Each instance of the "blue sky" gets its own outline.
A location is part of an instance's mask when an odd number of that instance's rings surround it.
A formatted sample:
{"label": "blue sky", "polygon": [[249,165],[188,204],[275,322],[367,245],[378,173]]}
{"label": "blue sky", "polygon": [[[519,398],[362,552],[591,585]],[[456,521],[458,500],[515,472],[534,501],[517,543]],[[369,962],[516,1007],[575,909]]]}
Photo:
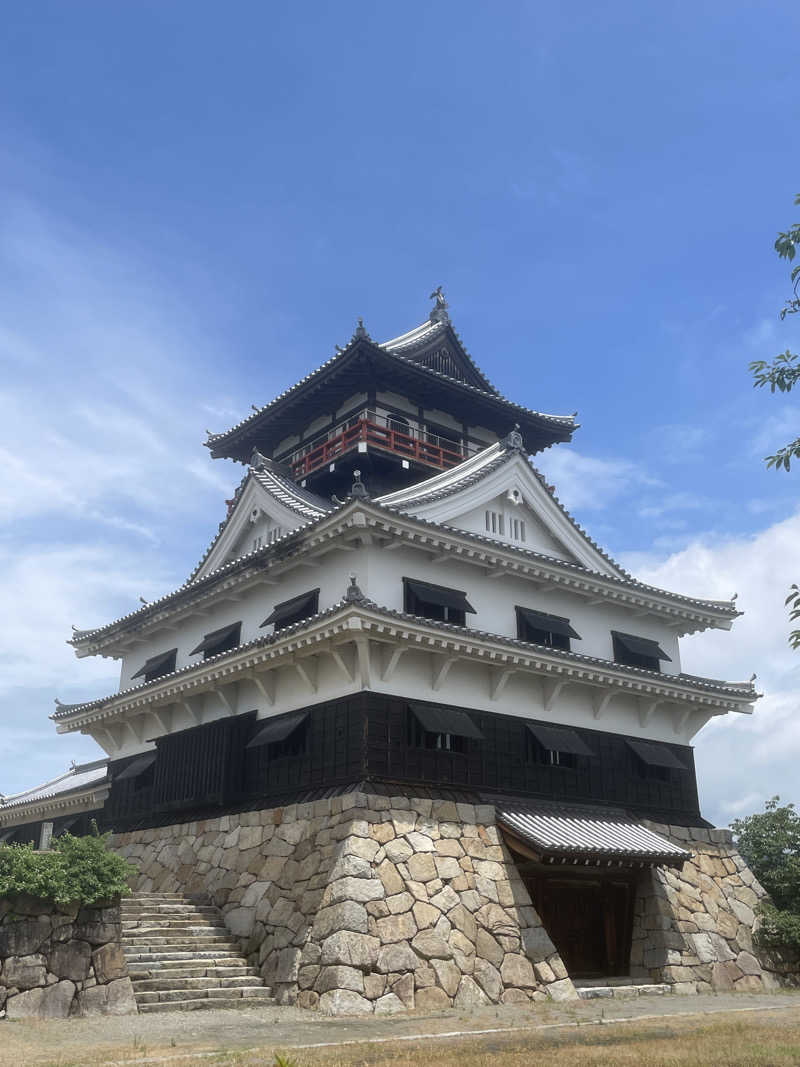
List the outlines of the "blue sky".
{"label": "blue sky", "polygon": [[752,720],[714,724],[697,739],[704,810],[721,823],[778,791],[796,802],[800,728],[796,697],[800,660],[785,648],[784,587],[800,577],[799,476],[766,472],[761,458],[797,434],[793,399],[752,392],[746,363],[798,344],[796,325],[776,318],[788,290],[787,271],[770,249],[776,232],[793,220],[792,197],[800,190],[795,73],[800,16],[795,5],[667,4],[422,4],[90,3],[17,5],[5,12],[0,57],[0,358],[3,369],[0,501],[0,551],[5,571],[0,628],[0,790],[12,793],[95,751],[87,738],[57,738],[47,718],[53,701],[101,695],[117,684],[113,661],[76,661],[64,643],[71,626],[101,623],[181,583],[211,538],[241,469],[206,457],[204,430],[222,429],[308,372],[349,338],[359,314],[377,340],[401,332],[425,318],[431,288],[444,284],[456,326],[473,356],[504,393],[541,411],[580,413],[576,439],[541,458],[562,496],[594,536],[643,576],[689,594],[725,596],[736,590],[747,614],[733,632],[685,642],[686,667],[713,676],[758,677],[767,695]]}

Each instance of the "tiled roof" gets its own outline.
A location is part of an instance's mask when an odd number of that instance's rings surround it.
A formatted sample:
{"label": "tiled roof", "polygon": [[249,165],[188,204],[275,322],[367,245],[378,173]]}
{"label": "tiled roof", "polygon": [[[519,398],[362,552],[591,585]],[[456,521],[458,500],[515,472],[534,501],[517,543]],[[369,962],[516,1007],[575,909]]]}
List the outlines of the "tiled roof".
{"label": "tiled roof", "polygon": [[541,854],[574,858],[588,857],[651,862],[667,860],[680,863],[690,858],[691,854],[659,834],[647,828],[622,810],[578,805],[563,805],[498,796],[494,801],[498,822]]}
{"label": "tiled roof", "polygon": [[459,351],[476,374],[485,384],[488,390],[499,395],[498,391],[467,350],[460,336],[453,327],[448,317],[434,319],[430,318],[420,325],[402,335],[381,343],[380,347],[395,354],[403,355],[425,346],[430,340],[440,334],[446,334],[449,328],[458,345]]}
{"label": "tiled roof", "polygon": [[[434,530],[454,535],[490,548],[502,549],[532,560],[539,560],[557,568],[585,574],[590,577],[621,583],[627,588],[635,588],[645,594],[663,597],[677,603],[722,613],[734,618],[741,614],[730,602],[691,597],[650,586],[632,577],[593,541],[555,496],[551,494],[552,499],[576,529],[620,574],[618,578],[588,569],[582,565],[517,545],[506,544],[486,535],[466,531],[411,515],[411,520]],[[226,562],[198,580],[197,574],[213,547],[214,541],[189,579],[177,589],[113,621],[98,627],[82,630],[75,627],[70,643],[75,644],[124,624],[140,620],[175,601],[252,562],[266,560],[271,556],[285,550],[287,542],[304,530],[308,531],[327,517],[323,515],[299,525],[270,544]],[[388,514],[403,509],[383,502],[389,497],[382,497],[367,502]],[[546,487],[546,482],[531,464],[531,468]],[[460,469],[456,467],[445,473],[451,475]],[[420,492],[428,482],[419,483]],[[501,463],[497,455],[497,467]],[[338,509],[331,506],[331,512]]]}
{"label": "tiled roof", "polygon": [[[32,802],[69,794],[103,782],[107,776],[108,759],[101,759],[90,763],[74,766],[64,774],[37,787],[0,799],[0,815],[8,809],[19,807]],[[65,709],[73,706],[61,705]]]}
{"label": "tiled roof", "polygon": [[[419,623],[437,631],[459,637],[467,642],[477,640],[491,641],[530,655],[540,650],[557,661],[613,670],[628,676],[658,682],[663,685],[688,684],[692,687],[727,696],[756,699],[757,695],[751,683],[742,683],[739,689],[734,684],[679,674],[669,674],[621,664],[594,656],[542,646],[506,636],[411,615],[364,600],[360,606],[365,610],[402,623]],[[206,669],[246,652],[277,643],[306,630],[322,620],[329,619],[352,606],[344,597],[340,602],[297,623],[282,628],[276,633],[268,634],[211,657],[199,664],[192,664],[175,670],[158,678],[82,704],[64,705],[57,701],[57,711],[50,717],[55,721],[61,721],[76,713],[98,707],[110,701],[161,685],[170,680],[190,673],[201,668]]]}
{"label": "tiled roof", "polygon": [[[301,487],[289,478],[263,466],[256,468],[250,466],[247,473],[238,486],[233,499],[237,502],[251,476],[255,480],[272,496],[280,503],[303,519],[309,521],[321,518],[333,510],[333,505],[327,502],[321,497]],[[232,519],[235,509],[235,505],[220,525],[217,533],[190,575],[189,582],[193,581],[208,559]]]}
{"label": "tiled roof", "polygon": [[447,470],[406,488],[378,497],[375,502],[381,505],[404,511],[409,507],[427,504],[451,496],[480,481],[501,466],[516,454],[515,450],[506,449],[501,442],[497,442]]}
{"label": "tiled roof", "polygon": [[[306,385],[329,370],[338,362],[342,362],[358,343],[365,341],[384,354],[406,365],[417,369],[440,380],[446,381],[461,389],[495,402],[499,402],[526,416],[543,420],[570,432],[578,427],[573,415],[552,415],[532,410],[515,403],[495,390],[493,386],[488,389],[483,389],[433,369],[391,347],[394,341],[378,345],[369,338],[355,334],[347,346],[265,405],[258,408],[245,418],[225,431],[209,435],[205,444],[209,447],[249,425]],[[475,364],[476,371],[483,376]]]}

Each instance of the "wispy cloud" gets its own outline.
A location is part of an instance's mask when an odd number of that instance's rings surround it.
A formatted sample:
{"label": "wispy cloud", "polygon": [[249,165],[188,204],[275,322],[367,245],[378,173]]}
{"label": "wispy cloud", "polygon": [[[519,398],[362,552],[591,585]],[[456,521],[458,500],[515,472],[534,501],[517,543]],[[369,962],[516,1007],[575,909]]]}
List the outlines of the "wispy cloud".
{"label": "wispy cloud", "polygon": [[640,491],[644,487],[660,485],[660,481],[637,464],[622,458],[602,458],[590,456],[573,449],[563,448],[559,450],[549,450],[536,458],[537,465],[544,475],[555,484],[558,496],[568,509],[601,510],[609,507],[621,498]]}
{"label": "wispy cloud", "polygon": [[4,577],[0,592],[0,739],[4,753],[0,791],[12,792],[59,773],[71,759],[100,754],[90,738],[57,736],[49,719],[55,695],[66,701],[112,692],[119,680],[119,664],[102,658],[77,660],[66,642],[73,623],[82,627],[108,621],[137,607],[140,594],[150,599],[181,583],[206,544],[241,473],[230,464],[214,464],[203,450],[203,403],[216,393],[224,399],[227,385],[214,376],[215,361],[187,318],[177,318],[174,299],[167,307],[159,279],[148,277],[145,265],[83,232],[54,221],[34,205],[11,196],[0,201],[0,266],[5,282],[0,354],[5,371],[0,416],[4,432],[0,453],[0,564]]}

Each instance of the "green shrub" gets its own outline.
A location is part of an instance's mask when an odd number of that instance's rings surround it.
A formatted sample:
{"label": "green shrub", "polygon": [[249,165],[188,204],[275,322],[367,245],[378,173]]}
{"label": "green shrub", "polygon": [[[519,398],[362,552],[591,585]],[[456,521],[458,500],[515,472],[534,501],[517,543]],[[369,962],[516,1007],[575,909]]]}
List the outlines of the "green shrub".
{"label": "green shrub", "polygon": [[75,837],[67,833],[54,840],[52,852],[36,852],[31,845],[0,845],[0,897],[16,894],[26,894],[60,904],[78,903],[89,905],[130,892],[127,881],[136,869],[120,856],[108,850],[107,845],[109,834],[83,837]]}

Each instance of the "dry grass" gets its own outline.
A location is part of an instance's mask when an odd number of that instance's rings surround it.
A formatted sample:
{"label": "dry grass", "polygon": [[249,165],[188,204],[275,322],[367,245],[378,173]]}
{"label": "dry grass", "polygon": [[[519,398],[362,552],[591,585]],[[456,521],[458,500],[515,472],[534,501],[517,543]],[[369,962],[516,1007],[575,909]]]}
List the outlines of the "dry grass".
{"label": "dry grass", "polygon": [[114,1063],[192,1067],[207,1064],[211,1067],[272,1067],[278,1050],[292,1067],[429,1067],[521,1067],[590,1067],[597,1064],[648,1067],[796,1067],[800,1062],[800,1011],[766,1011],[757,1015],[727,1015],[712,1019],[671,1017],[630,1023],[589,1024],[506,1034],[483,1034],[466,1038],[355,1044],[325,1049],[264,1048],[246,1051],[189,1049],[172,1046],[149,1047],[140,1043],[103,1049],[84,1050],[77,1058],[73,1051],[61,1057],[11,1054],[0,1045],[1,1067],[98,1067]]}

